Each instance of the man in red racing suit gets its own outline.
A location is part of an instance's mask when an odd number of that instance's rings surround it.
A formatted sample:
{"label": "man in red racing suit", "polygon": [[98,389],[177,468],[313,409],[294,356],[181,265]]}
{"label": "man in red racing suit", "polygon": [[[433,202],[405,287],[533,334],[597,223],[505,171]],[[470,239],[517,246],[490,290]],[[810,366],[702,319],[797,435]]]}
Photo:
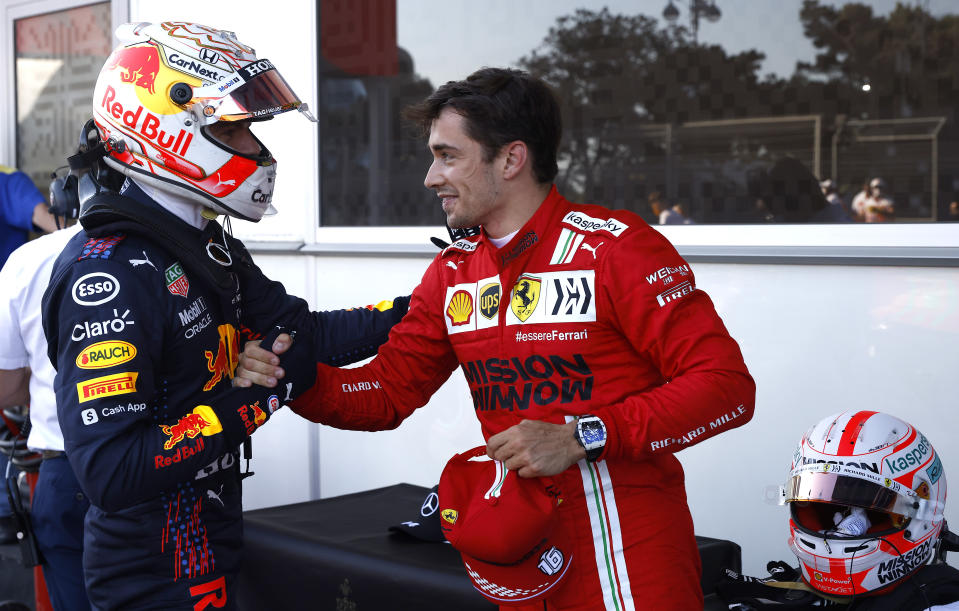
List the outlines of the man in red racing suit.
{"label": "man in red racing suit", "polygon": [[[707,294],[696,288],[693,271],[665,238],[633,213],[568,202],[547,182],[527,219],[503,244],[497,215],[486,215],[480,236],[455,241],[434,259],[412,296],[408,314],[394,328],[376,358],[364,367],[345,370],[318,364],[317,384],[294,401],[294,410],[308,419],[344,429],[372,431],[395,428],[436,391],[459,365],[466,377],[490,455],[525,477],[554,474],[561,490],[563,525],[575,537],[574,559],[565,580],[546,599],[550,609],[702,609],[701,569],[691,516],[686,503],[683,469],[673,453],[746,422],[752,417],[755,388],[736,342],[729,335]],[[456,181],[456,171],[439,168],[448,149],[463,151],[458,132],[445,130],[446,108],[433,122],[429,140],[437,160],[427,177],[427,186],[436,189],[452,222],[461,211],[453,208],[477,205],[476,184]],[[605,445],[587,456],[574,439],[575,419],[588,414],[599,418],[606,427]],[[240,363],[245,373],[255,368],[250,346]]]}

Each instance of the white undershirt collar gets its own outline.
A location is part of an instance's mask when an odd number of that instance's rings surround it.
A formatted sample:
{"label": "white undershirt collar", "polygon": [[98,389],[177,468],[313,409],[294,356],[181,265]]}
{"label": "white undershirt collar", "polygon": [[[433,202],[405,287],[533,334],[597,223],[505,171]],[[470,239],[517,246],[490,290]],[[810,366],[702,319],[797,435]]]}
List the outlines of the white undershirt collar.
{"label": "white undershirt collar", "polygon": [[518,229],[501,238],[497,238],[489,237],[490,242],[497,248],[501,248],[513,238],[517,234],[519,230]]}
{"label": "white undershirt collar", "polygon": [[200,230],[204,230],[209,221],[201,215],[205,208],[197,203],[157,189],[145,183],[131,178],[142,191],[166,210],[188,224]]}

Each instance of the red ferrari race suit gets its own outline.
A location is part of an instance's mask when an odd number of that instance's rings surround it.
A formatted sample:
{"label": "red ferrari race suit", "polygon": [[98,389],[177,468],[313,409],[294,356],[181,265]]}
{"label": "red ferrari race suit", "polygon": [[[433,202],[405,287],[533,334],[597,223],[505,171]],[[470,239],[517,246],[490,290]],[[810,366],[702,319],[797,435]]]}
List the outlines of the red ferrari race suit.
{"label": "red ferrari race suit", "polygon": [[585,413],[600,416],[607,428],[607,445],[597,462],[579,461],[557,477],[562,493],[563,524],[577,540],[567,578],[547,600],[549,609],[703,609],[700,560],[685,494],[683,469],[673,453],[747,422],[753,414],[755,387],[736,342],[730,337],[707,294],[696,288],[692,270],[666,239],[633,213],[570,203],[553,188],[539,209],[508,243],[498,250],[485,234],[453,243],[434,259],[413,295],[407,316],[396,325],[375,359],[362,368],[342,369],[319,365],[317,383],[294,402],[294,410],[312,420],[350,430],[391,430],[430,398],[459,364],[465,374],[485,439],[528,418],[560,424]]}

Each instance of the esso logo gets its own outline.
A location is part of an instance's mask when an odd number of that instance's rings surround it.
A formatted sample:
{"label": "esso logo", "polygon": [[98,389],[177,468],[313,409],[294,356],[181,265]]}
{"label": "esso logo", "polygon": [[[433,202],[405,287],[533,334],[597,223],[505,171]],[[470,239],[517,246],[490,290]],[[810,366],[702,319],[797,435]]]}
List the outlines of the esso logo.
{"label": "esso logo", "polygon": [[84,306],[96,306],[112,300],[119,292],[120,284],[112,275],[102,272],[94,272],[83,276],[76,281],[72,288],[72,297],[75,303]]}

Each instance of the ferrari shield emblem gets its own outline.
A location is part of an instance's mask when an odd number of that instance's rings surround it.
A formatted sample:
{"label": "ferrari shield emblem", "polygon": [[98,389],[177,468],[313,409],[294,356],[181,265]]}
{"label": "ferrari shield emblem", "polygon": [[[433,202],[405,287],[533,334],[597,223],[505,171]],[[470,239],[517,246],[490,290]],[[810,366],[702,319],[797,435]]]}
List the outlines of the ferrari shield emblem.
{"label": "ferrari shield emblem", "polygon": [[513,288],[510,306],[512,311],[520,321],[525,322],[533,313],[538,303],[541,291],[541,279],[524,273],[517,281]]}

